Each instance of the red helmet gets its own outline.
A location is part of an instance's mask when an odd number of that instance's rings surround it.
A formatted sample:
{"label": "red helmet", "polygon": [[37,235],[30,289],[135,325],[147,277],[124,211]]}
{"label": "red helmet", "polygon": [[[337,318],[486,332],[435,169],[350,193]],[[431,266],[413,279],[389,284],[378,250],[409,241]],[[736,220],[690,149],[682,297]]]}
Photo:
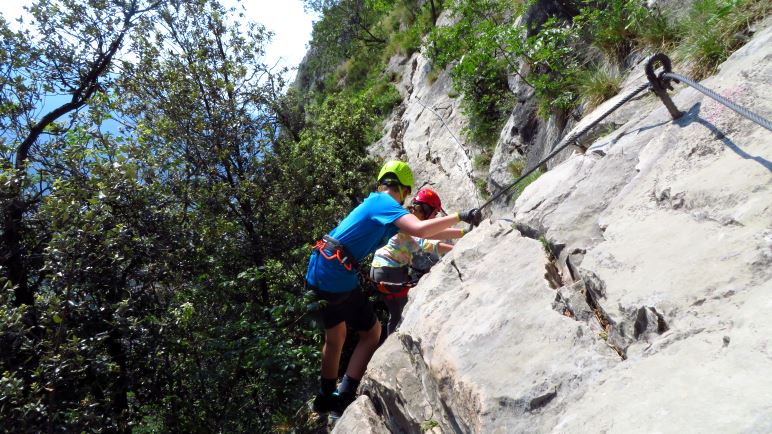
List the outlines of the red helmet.
{"label": "red helmet", "polygon": [[432,208],[432,212],[430,212],[426,217],[432,218],[440,211],[442,207],[440,198],[437,193],[432,190],[428,188],[421,188],[417,193],[412,200],[413,205],[419,204],[423,204],[427,205]]}

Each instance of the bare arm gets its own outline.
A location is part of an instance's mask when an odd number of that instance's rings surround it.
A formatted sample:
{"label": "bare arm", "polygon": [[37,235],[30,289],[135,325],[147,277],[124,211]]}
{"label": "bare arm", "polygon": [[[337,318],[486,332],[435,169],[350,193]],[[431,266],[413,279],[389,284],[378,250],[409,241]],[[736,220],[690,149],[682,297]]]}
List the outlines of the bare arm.
{"label": "bare arm", "polygon": [[438,245],[438,249],[439,253],[444,254],[445,254],[452,250],[454,246],[452,244],[444,243],[439,243]]}
{"label": "bare arm", "polygon": [[406,214],[395,221],[395,225],[402,231],[412,236],[423,238],[431,238],[442,231],[447,229],[454,224],[459,222],[458,214],[453,214],[448,216],[421,221],[415,216],[411,214]]}
{"label": "bare arm", "polygon": [[453,238],[461,238],[464,234],[464,230],[457,228],[449,228],[441,231],[427,238],[429,239],[440,240],[445,240]]}

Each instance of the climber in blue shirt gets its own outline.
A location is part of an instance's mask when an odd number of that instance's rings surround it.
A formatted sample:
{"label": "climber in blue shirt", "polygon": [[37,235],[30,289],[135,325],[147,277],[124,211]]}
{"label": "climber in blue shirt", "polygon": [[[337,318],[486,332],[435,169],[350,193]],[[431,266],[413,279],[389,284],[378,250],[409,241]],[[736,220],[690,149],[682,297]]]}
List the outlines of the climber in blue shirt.
{"label": "climber in blue shirt", "polygon": [[[378,248],[399,231],[394,222],[409,212],[386,192],[374,192],[369,195],[360,206],[357,207],[328,235],[347,247],[353,258],[363,258]],[[315,251],[311,258],[306,276],[307,281],[313,286],[327,292],[340,293],[352,291],[358,284],[357,274],[350,271],[334,262],[316,260],[319,253]]]}
{"label": "climber in blue shirt", "polygon": [[[372,305],[359,286],[357,272],[358,262],[382,246],[399,231],[422,238],[449,238],[448,229],[460,220],[475,225],[480,224],[481,214],[478,208],[440,218],[422,221],[401,206],[410,193],[413,186],[413,175],[408,165],[400,161],[388,161],[378,175],[378,191],[371,194],[334,229],[317,242],[310,257],[306,277],[307,282],[322,302],[321,313],[325,331],[325,341],[322,351],[321,374],[321,387],[313,402],[312,409],[319,414],[331,412],[339,415],[356,398],[356,391],[368,363],[379,342],[381,326],[374,313]],[[359,333],[359,340],[351,356],[340,386],[336,391],[337,376],[341,353],[347,331],[347,325]]]}

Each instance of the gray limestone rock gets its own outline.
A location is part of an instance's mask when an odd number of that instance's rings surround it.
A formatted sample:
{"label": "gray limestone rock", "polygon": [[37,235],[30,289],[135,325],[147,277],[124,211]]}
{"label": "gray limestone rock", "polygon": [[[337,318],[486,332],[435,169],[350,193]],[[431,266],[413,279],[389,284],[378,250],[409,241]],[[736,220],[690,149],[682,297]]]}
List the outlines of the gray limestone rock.
{"label": "gray limestone rock", "polygon": [[399,158],[409,163],[416,179],[416,188],[427,186],[436,190],[442,199],[444,208],[449,212],[475,207],[482,203],[480,195],[473,181],[483,174],[475,174],[473,168],[474,146],[466,143],[461,132],[467,121],[459,109],[460,99],[452,97],[451,80],[447,71],[441,71],[435,81],[429,82],[430,61],[420,53],[416,53],[408,59],[394,60],[389,65],[390,70],[400,75],[402,79],[397,86],[404,99],[402,104],[385,123],[383,137],[369,148],[370,153],[386,159]]}
{"label": "gray limestone rock", "polygon": [[[657,99],[645,95],[609,121],[614,130],[589,144],[587,153],[574,152],[528,187],[514,204],[514,224],[503,220],[486,222],[459,241],[455,249],[435,265],[412,292],[398,331],[376,352],[361,386],[364,394],[341,419],[368,419],[367,425],[349,425],[359,432],[421,432],[527,433],[772,432],[772,328],[768,316],[772,286],[772,134],[690,88],[677,84],[673,100],[687,115],[675,122]],[[772,28],[768,20],[747,45],[736,52],[703,84],[766,117],[772,117]],[[416,131],[404,134],[407,155],[424,155]],[[425,89],[414,91],[437,104],[444,99]],[[420,111],[413,105],[402,119],[415,119]]]}
{"label": "gray limestone rock", "polygon": [[[467,237],[429,273],[413,291],[401,327],[375,355],[363,385],[364,392],[374,400],[381,400],[386,419],[394,423],[392,431],[410,432],[423,421],[436,420],[443,432],[523,432],[529,430],[531,416],[541,414],[552,420],[583,391],[582,383],[620,360],[616,353],[608,347],[587,322],[574,320],[549,308],[555,296],[544,279],[546,256],[540,243],[522,236],[508,224],[485,224]],[[582,366],[589,374],[583,378],[575,377],[575,366]]]}
{"label": "gray limestone rock", "polygon": [[388,434],[392,432],[384,425],[384,421],[379,415],[370,400],[367,396],[360,396],[354,401],[336,423],[332,431],[333,434],[340,433],[360,433],[383,434]]}

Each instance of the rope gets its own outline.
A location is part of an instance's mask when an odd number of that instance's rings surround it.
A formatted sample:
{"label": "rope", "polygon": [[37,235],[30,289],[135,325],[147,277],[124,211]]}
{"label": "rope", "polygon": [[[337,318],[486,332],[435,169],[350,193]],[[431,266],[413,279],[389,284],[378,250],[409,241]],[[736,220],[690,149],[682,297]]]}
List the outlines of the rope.
{"label": "rope", "polygon": [[769,120],[729,100],[721,95],[682,75],[670,72],[666,72],[662,74],[662,78],[675,80],[677,82],[683,82],[734,111],[744,117],[771,131],[772,131],[772,122]]}
{"label": "rope", "polygon": [[[636,95],[649,87],[649,83],[647,82],[634,89],[622,98],[613,106],[605,111],[601,116],[578,131],[569,135],[569,136],[553,145],[554,150],[550,154],[535,165],[506,187],[501,190],[485,202],[479,209],[482,210],[504,194],[532,173],[542,165],[554,157],[565,148],[571,144],[614,111],[630,100]],[[560,142],[564,142],[561,146]]]}
{"label": "rope", "polygon": [[[416,100],[426,109],[432,112],[440,121],[443,126],[451,136],[457,145],[458,145],[459,149],[464,150],[464,148],[460,142],[453,133],[451,129],[447,125],[441,115],[438,114],[433,108],[428,106],[422,101],[420,97],[416,97]],[[467,171],[467,175],[470,179],[474,178],[473,174],[469,171]],[[477,202],[479,205],[479,197],[477,197]]]}
{"label": "rope", "polygon": [[420,97],[416,97],[416,99],[424,108],[429,110],[437,117],[448,132],[459,147],[463,149],[463,147],[459,141],[444,121],[441,115],[438,114],[433,108],[428,106],[422,101]]}

